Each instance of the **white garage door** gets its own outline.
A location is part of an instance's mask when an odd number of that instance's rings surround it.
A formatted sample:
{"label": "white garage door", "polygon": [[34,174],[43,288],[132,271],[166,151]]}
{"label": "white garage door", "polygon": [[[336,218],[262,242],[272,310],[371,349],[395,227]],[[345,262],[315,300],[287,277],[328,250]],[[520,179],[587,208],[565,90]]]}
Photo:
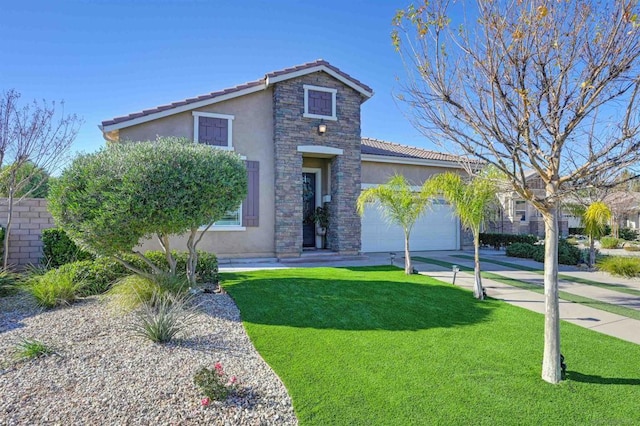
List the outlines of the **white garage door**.
{"label": "white garage door", "polygon": [[[416,223],[412,230],[410,238],[410,251],[441,250],[454,250],[459,249],[458,221],[449,205],[434,203]],[[388,224],[381,215],[377,207],[371,204],[366,207],[362,221],[362,252],[404,251],[404,233],[401,227]]]}

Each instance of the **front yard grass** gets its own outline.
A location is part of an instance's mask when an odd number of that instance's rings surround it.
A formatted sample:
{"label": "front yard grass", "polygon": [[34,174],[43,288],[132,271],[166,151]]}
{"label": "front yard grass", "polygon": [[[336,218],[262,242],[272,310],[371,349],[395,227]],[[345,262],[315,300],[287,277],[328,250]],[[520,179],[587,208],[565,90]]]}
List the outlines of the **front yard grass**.
{"label": "front yard grass", "polygon": [[223,284],[239,306],[245,327],[255,346],[284,382],[293,401],[301,425],[514,424],[547,424],[570,425],[605,424],[638,424],[640,416],[636,403],[640,398],[640,377],[636,360],[640,359],[640,346],[597,333],[563,322],[561,326],[563,350],[568,366],[568,380],[556,386],[543,382],[540,377],[543,336],[543,316],[494,300],[476,301],[470,292],[421,275],[406,276],[398,267],[290,269],[223,274]]}

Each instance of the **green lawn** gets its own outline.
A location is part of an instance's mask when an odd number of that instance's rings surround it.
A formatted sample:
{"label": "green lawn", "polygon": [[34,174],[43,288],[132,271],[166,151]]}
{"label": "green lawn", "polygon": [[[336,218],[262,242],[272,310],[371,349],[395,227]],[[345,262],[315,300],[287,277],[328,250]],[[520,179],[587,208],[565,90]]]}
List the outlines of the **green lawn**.
{"label": "green lawn", "polygon": [[543,332],[543,316],[495,300],[477,301],[470,292],[420,275],[405,276],[401,269],[388,266],[365,268],[326,268],[292,269],[222,274],[224,286],[239,306],[245,326],[255,346],[284,382],[291,396],[301,425],[330,425],[485,424],[632,425],[640,422],[637,403],[640,399],[640,346],[603,335],[566,323],[562,324],[563,351],[569,367],[569,380],[553,387],[540,379]]}

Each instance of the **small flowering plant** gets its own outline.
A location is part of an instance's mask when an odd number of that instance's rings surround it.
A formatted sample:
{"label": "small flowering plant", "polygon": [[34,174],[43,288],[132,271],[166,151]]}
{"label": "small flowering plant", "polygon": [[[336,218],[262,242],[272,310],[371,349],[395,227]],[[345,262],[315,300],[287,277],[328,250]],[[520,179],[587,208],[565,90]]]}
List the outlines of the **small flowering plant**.
{"label": "small flowering plant", "polygon": [[202,406],[208,406],[212,400],[216,400],[220,401],[225,399],[237,390],[238,384],[238,379],[234,376],[227,376],[220,362],[216,362],[213,369],[203,367],[198,370],[194,377],[194,383],[198,386],[205,397],[201,401]]}

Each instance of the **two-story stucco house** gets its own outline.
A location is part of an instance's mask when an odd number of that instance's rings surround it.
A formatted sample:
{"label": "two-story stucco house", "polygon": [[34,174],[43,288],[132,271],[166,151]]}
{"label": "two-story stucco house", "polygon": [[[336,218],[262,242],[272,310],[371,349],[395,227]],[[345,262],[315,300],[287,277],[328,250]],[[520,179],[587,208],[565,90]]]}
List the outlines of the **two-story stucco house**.
{"label": "two-story stucco house", "polygon": [[[159,136],[180,136],[221,149],[233,151],[245,158],[249,180],[248,196],[239,209],[218,222],[207,232],[200,245],[201,249],[214,252],[223,257],[299,257],[304,250],[320,247],[323,241],[308,218],[317,206],[327,206],[330,217],[326,240],[328,250],[344,255],[356,255],[362,252],[403,250],[403,233],[384,223],[376,209],[368,209],[362,219],[356,212],[356,199],[364,187],[383,183],[395,173],[403,174],[418,186],[432,174],[448,170],[459,170],[458,157],[361,137],[361,105],[374,94],[370,87],[322,60],[317,61],[266,74],[263,78],[242,85],[104,121],[100,126],[107,141],[151,140]],[[437,202],[413,230],[412,246],[414,250],[459,249],[461,239],[459,222],[446,204]],[[153,248],[153,242],[144,242],[145,248]],[[178,246],[185,242],[176,237]]]}

